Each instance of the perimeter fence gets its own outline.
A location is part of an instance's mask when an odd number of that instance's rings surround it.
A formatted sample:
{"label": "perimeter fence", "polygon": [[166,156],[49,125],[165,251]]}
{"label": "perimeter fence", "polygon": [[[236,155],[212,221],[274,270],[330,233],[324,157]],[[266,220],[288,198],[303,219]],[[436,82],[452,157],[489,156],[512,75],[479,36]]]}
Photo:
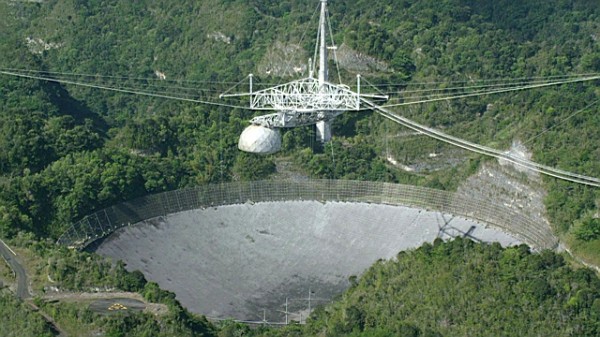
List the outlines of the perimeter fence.
{"label": "perimeter fence", "polygon": [[156,217],[194,209],[246,203],[291,201],[307,201],[369,203],[405,206],[441,212],[473,220],[496,227],[505,231],[536,250],[555,249],[558,245],[558,241],[547,222],[542,218],[503,204],[482,200],[464,193],[439,190],[416,186],[377,182],[341,180],[273,180],[211,184],[160,193],[146,196],[106,208],[91,214],[70,226],[58,240],[59,244],[75,248],[83,248],[95,240],[107,236],[117,229]]}

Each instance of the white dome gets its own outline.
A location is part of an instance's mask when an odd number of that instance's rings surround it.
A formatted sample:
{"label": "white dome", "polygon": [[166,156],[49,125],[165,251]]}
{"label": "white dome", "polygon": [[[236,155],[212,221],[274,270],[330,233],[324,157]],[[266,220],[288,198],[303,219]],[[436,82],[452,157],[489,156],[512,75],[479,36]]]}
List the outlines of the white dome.
{"label": "white dome", "polygon": [[279,151],[281,147],[281,134],[276,130],[257,125],[249,125],[242,133],[239,140],[238,147],[241,150],[247,152],[261,154],[271,154]]}

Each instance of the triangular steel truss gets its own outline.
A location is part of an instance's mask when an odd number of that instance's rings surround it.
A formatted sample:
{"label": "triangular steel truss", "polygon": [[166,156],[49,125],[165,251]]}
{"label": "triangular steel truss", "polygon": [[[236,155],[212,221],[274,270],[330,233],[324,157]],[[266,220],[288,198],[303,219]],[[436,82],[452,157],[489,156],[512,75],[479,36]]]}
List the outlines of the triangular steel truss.
{"label": "triangular steel truss", "polygon": [[[342,113],[348,111],[357,111],[361,109],[361,103],[365,98],[380,99],[387,99],[387,96],[371,95],[360,95],[360,76],[357,77],[357,92],[352,91],[348,86],[335,84],[328,82],[326,34],[326,22],[327,0],[321,0],[321,13],[319,33],[319,78],[314,78],[311,70],[309,77],[296,80],[252,93],[252,75],[250,75],[250,93],[224,94],[220,97],[250,97],[250,109],[259,110],[277,111],[275,113],[259,116],[252,119],[250,123],[270,128],[294,127],[315,124],[322,122],[329,122]],[[330,136],[323,135],[322,140],[327,142]]]}

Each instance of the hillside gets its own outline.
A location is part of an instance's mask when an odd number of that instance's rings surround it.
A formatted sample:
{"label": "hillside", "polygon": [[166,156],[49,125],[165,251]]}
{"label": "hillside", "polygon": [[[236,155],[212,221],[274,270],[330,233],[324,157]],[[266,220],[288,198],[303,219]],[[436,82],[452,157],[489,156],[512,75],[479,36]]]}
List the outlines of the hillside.
{"label": "hillside", "polygon": [[[295,170],[313,177],[389,181],[455,190],[487,163],[486,159],[414,134],[371,112],[344,114],[335,120],[333,141],[325,146],[315,143],[313,127],[283,130],[283,152],[264,157],[241,153],[236,147],[238,136],[255,113],[247,110],[175,101],[0,75],[0,238],[15,238],[19,232],[33,233],[39,239],[56,239],[69,224],[96,210],[143,195],[205,183],[268,178],[276,172],[276,163],[291,163]],[[317,1],[231,0],[182,1],[48,0],[44,1],[0,1],[0,69],[20,69],[52,77],[188,97],[218,100],[218,96],[253,72],[258,86],[282,82],[306,73],[306,61],[313,55]],[[347,1],[331,0],[329,6],[340,66],[339,71],[331,60],[331,77],[353,83],[357,72],[397,103],[435,88],[493,86],[513,78],[531,81],[575,74],[600,74],[600,3],[596,1],[420,0]],[[450,134],[506,151],[517,141],[539,163],[600,178],[600,90],[597,81],[503,94],[393,108],[397,113]],[[561,240],[579,257],[600,266],[600,189],[543,177],[541,191],[549,220]]]}
{"label": "hillside", "polygon": [[[103,206],[148,193],[205,182],[263,177],[274,170],[273,157],[259,158],[239,153],[235,147],[237,137],[251,116],[249,112],[20,79],[2,77],[2,147],[11,150],[2,153],[1,168],[8,193],[3,198],[1,229],[21,228],[56,237],[69,222]],[[45,71],[51,74],[96,74],[120,87],[140,87],[140,78],[155,91],[174,92],[180,86],[197,86],[204,97],[214,97],[249,73],[278,67],[270,63],[287,50],[296,50],[287,67],[302,67],[310,53],[316,28],[313,6],[304,2],[214,1],[173,3],[161,1],[146,3],[50,1],[39,3],[10,2],[1,4],[7,19],[2,26],[2,67]],[[398,4],[333,1],[330,5],[335,39],[340,46],[340,59],[363,56],[357,64],[371,84],[385,83],[387,91],[418,90],[421,83],[438,82],[440,87],[507,78],[528,78],[600,71],[600,49],[598,41],[599,4],[582,0],[556,6],[539,0],[521,4],[490,2],[475,5],[468,1],[404,1]],[[514,140],[521,140],[540,163],[592,176],[600,176],[600,162],[597,105],[587,106],[597,100],[597,88],[592,82],[508,94],[410,106],[397,111],[405,116],[463,138],[506,150]],[[298,163],[314,176],[407,182],[452,189],[477,167],[478,158],[433,141],[393,136],[404,131],[372,113],[344,114],[334,126],[335,139],[330,152],[315,144],[311,128],[285,130],[283,155],[299,158]],[[547,179],[548,210],[558,233],[574,235],[579,241],[596,241],[598,189]],[[407,164],[425,162],[430,153],[447,154],[415,175],[395,168],[385,161],[386,156]],[[355,68],[342,62],[340,77],[352,79]],[[264,82],[279,82],[285,79],[264,73],[256,76]],[[575,222],[586,235],[570,233]],[[258,165],[265,168],[250,175],[246,169]],[[157,83],[157,75],[176,82]],[[23,195],[23,189],[30,184],[35,187]]]}
{"label": "hillside", "polygon": [[561,257],[549,252],[532,255],[525,246],[503,249],[498,245],[477,244],[469,240],[458,239],[445,243],[438,241],[413,251],[399,253],[395,260],[378,262],[358,279],[352,279],[353,286],[332,304],[316,310],[307,324],[256,335],[269,336],[478,336],[597,336],[600,331],[600,294],[598,290],[600,280],[590,269],[571,270]]}
{"label": "hillside", "polygon": [[0,259],[0,311],[6,318],[0,328],[0,335],[5,336],[144,336],[216,336],[217,328],[204,318],[194,315],[181,306],[173,293],[160,289],[156,283],[147,281],[140,271],[128,272],[122,262],[115,263],[98,255],[61,248],[57,249],[53,242],[35,240],[32,235],[21,234],[9,242],[16,254],[14,258],[22,264],[28,277],[27,298],[17,299],[9,290],[14,280],[6,275],[12,274],[4,263],[4,259]]}

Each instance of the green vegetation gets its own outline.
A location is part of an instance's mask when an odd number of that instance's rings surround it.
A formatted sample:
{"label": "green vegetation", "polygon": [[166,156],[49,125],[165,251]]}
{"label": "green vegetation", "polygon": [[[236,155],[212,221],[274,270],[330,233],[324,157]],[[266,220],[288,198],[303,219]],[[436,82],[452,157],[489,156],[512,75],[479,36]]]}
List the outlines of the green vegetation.
{"label": "green vegetation", "polygon": [[85,252],[80,252],[63,247],[57,247],[52,241],[37,241],[30,235],[20,235],[11,241],[15,248],[23,258],[28,267],[28,274],[31,280],[33,291],[43,294],[46,286],[52,286],[65,291],[91,291],[95,289],[118,289],[123,291],[142,292],[146,283],[144,276],[138,271],[130,273],[125,270],[124,264],[120,261],[114,264],[107,258]]}
{"label": "green vegetation", "polygon": [[[59,258],[68,269],[87,271],[77,276],[79,284],[101,284],[121,290],[137,291],[149,302],[167,304],[169,312],[159,317],[148,313],[134,313],[106,315],[93,312],[83,302],[63,303],[36,301],[42,311],[50,315],[63,330],[77,333],[103,333],[107,336],[273,336],[460,336],[468,335],[493,336],[551,335],[556,336],[596,336],[600,331],[600,278],[589,269],[573,269],[558,255],[552,252],[531,253],[526,246],[503,248],[496,244],[480,244],[460,238],[450,242],[437,241],[413,251],[401,252],[391,261],[379,261],[359,278],[350,277],[351,288],[330,305],[316,309],[305,326],[294,325],[280,329],[259,328],[251,330],[247,325],[225,322],[216,327],[186,311],[175,299],[174,294],[161,290],[156,283],[146,281],[139,272],[127,273],[120,265],[112,266],[99,256],[84,254],[83,259],[66,250],[54,251],[42,243],[21,238],[18,244],[25,244],[33,251],[45,257],[51,254],[46,270]],[[8,307],[1,308],[32,322],[27,328],[34,332],[22,335],[51,335],[39,316],[29,312],[10,296],[4,295],[0,298]],[[64,289],[87,290],[68,279],[54,284]],[[28,331],[12,325],[5,331]]]}
{"label": "green vegetation", "polygon": [[49,337],[54,336],[53,332],[46,324],[42,317],[35,313],[31,312],[30,308],[27,308],[25,304],[17,300],[13,294],[3,289],[0,289],[0,313],[3,318],[3,322],[0,326],[0,335],[5,336],[30,336]]}
{"label": "green vegetation", "polygon": [[437,241],[433,244],[426,244],[417,250],[399,253],[394,261],[378,261],[359,279],[351,278],[352,287],[333,304],[316,309],[306,326],[295,326],[276,331],[256,333],[263,336],[497,336],[597,336],[600,332],[600,279],[589,269],[572,270],[560,256],[548,251],[532,254],[526,245],[504,249],[497,244],[477,244],[472,241],[458,238],[450,242]]}
{"label": "green vegetation", "polygon": [[[9,150],[0,152],[0,173],[4,175],[0,199],[0,231],[9,237],[21,229],[56,238],[68,224],[97,209],[145,194],[207,182],[265,178],[275,170],[272,157],[257,157],[239,153],[234,144],[252,114],[248,111],[166,100],[2,76],[0,87],[0,147]],[[201,98],[214,97],[263,64],[266,51],[276,42],[299,44],[309,58],[311,46],[316,27],[310,15],[317,4],[295,1],[253,3],[211,0],[200,3],[189,1],[175,5],[165,0],[146,3],[48,1],[43,3],[1,3],[6,20],[1,27],[0,67],[99,75],[85,81],[129,88],[141,88],[162,93],[186,95],[189,87],[196,87]],[[364,77],[390,91],[419,90],[419,83],[440,82],[439,87],[474,84],[490,79],[525,78],[600,71],[600,49],[597,42],[599,5],[588,1],[562,2],[558,5],[537,0],[516,4],[509,1],[424,1],[382,2],[374,6],[368,1],[330,3],[336,41],[387,64],[387,70],[371,67]],[[533,153],[535,161],[597,177],[600,171],[597,105],[570,116],[598,98],[594,84],[574,85],[416,106],[399,110],[402,115],[473,141],[507,149],[513,140],[520,139]],[[434,141],[397,136],[407,131],[371,113],[341,115],[334,124],[335,141],[324,147],[315,143],[311,127],[283,131],[284,153],[314,177],[393,181],[454,190],[478,165],[480,158],[459,151],[449,163],[426,165],[417,174],[404,172],[386,161],[387,155],[404,164],[428,161],[428,154],[455,151]],[[595,210],[600,191],[547,178],[549,214],[558,233],[583,242],[571,229],[575,223],[587,224],[585,217]],[[259,83],[286,80],[258,74]],[[339,74],[350,83],[354,74],[342,67]],[[167,82],[154,79],[156,70],[167,75]],[[599,240],[587,234],[585,242]],[[334,66],[331,77],[338,75]]]}
{"label": "green vegetation", "polygon": [[81,303],[43,303],[40,308],[53,317],[59,326],[73,336],[81,336],[98,335],[119,337],[132,336],[195,336],[202,337],[215,336],[215,328],[204,319],[193,316],[183,309],[161,316],[156,316],[150,313],[128,311],[124,313],[102,314],[94,312]]}
{"label": "green vegetation", "polygon": [[[324,146],[315,143],[312,127],[283,130],[283,153],[265,158],[241,153],[235,148],[238,136],[254,113],[246,110],[171,101],[0,75],[0,236],[10,238],[25,230],[43,241],[56,239],[70,224],[95,210],[146,194],[204,183],[268,178],[274,171],[277,156],[291,157],[300,170],[314,177],[400,182],[452,190],[477,169],[484,159],[417,136],[406,135],[406,130],[369,112],[342,115],[334,122],[334,141]],[[53,0],[41,2],[0,1],[0,69],[14,68],[59,73],[92,74],[86,82],[212,99],[251,72],[260,83],[272,83],[288,80],[256,72],[265,62],[265,54],[277,42],[299,45],[299,60],[310,58],[317,27],[311,16],[318,2],[293,0],[275,1],[208,0],[204,1],[91,1]],[[490,79],[519,78],[600,72],[600,4],[596,1],[425,0],[333,1],[329,4],[336,42],[372,57],[386,65],[387,70],[368,65],[364,78],[386,91],[418,90],[435,81],[439,87],[492,83]],[[399,108],[397,113],[457,136],[505,150],[515,140],[521,140],[540,163],[591,176],[600,177],[600,116],[596,102],[600,93],[595,82]],[[600,266],[600,189],[572,184],[545,177],[547,212],[556,231],[576,254]],[[89,255],[55,249],[45,243],[31,249],[48,261],[48,270],[65,288],[78,289],[101,285],[142,291],[139,275],[126,276],[123,266],[109,266]],[[401,329],[425,332],[455,333],[450,324],[445,328],[420,325],[408,318],[399,318],[405,327],[382,326],[380,334]],[[151,318],[135,317],[121,321],[134,336],[134,326],[153,325]],[[348,83],[353,83],[354,72],[332,67],[331,79],[340,76]],[[414,173],[403,171],[385,159],[389,156],[404,165],[420,165],[424,168]],[[455,159],[444,163],[429,156],[446,152]],[[156,72],[167,74],[165,82],[156,80]],[[88,279],[75,276],[83,273],[93,275]],[[361,307],[347,315],[361,315]],[[567,312],[574,321],[581,316]]]}
{"label": "green vegetation", "polygon": [[[64,247],[58,248],[52,243],[34,240],[31,235],[18,235],[11,243],[20,254],[22,260],[26,260],[29,268],[27,272],[32,282],[32,289],[38,296],[33,300],[41,311],[49,315],[61,329],[74,336],[94,334],[100,332],[107,336],[214,336],[216,328],[203,317],[197,316],[187,311],[175,298],[175,294],[161,289],[156,283],[147,281],[140,271],[128,272],[122,262],[112,263],[107,259],[94,254],[70,250]],[[164,305],[167,310],[159,315],[148,312],[138,312],[130,311],[110,315],[95,312],[88,307],[92,299],[79,298],[76,294],[65,302],[47,301],[41,298],[45,295],[52,294],[51,286],[65,292],[89,292],[106,291],[139,293],[145,301]],[[0,298],[0,310],[5,310],[3,305],[14,305],[14,308],[6,308],[7,318],[12,315],[16,318],[26,315],[31,318],[31,327],[17,322],[6,327],[6,331],[19,336],[43,336],[44,331],[53,335],[46,327],[42,318],[37,314],[28,313],[23,303],[18,303],[12,295],[1,293]],[[36,328],[39,320],[41,328]],[[23,318],[24,323],[30,318]]]}

